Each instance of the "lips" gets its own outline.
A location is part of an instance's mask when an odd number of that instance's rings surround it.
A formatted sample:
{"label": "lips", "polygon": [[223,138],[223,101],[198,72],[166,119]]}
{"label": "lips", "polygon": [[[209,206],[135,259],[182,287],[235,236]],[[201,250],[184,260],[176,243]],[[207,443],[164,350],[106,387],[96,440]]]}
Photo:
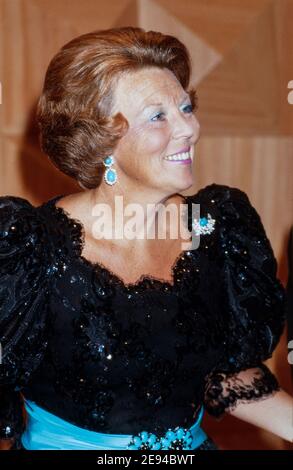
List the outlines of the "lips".
{"label": "lips", "polygon": [[191,164],[192,162],[191,158],[187,158],[189,159],[181,160],[164,160],[171,164],[181,164],[185,165],[187,164]]}
{"label": "lips", "polygon": [[183,153],[189,152],[191,147],[189,146],[190,147],[185,147],[185,148],[173,154],[172,154],[168,156],[173,156],[178,154]]}
{"label": "lips", "polygon": [[187,147],[185,152],[179,152],[175,154],[163,157],[164,160],[170,163],[177,163],[186,164],[190,164],[192,163],[191,152],[191,148],[189,147]]}

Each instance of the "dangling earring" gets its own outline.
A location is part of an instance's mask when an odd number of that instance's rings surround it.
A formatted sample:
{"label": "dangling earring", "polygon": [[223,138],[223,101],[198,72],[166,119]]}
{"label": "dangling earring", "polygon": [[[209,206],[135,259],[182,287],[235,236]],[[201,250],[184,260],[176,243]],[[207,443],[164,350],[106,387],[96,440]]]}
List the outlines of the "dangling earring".
{"label": "dangling earring", "polygon": [[113,156],[111,155],[107,157],[103,160],[104,167],[105,166],[107,168],[104,174],[104,178],[106,183],[110,185],[112,185],[116,183],[117,179],[117,173],[115,169],[113,168],[111,168],[114,162]]}

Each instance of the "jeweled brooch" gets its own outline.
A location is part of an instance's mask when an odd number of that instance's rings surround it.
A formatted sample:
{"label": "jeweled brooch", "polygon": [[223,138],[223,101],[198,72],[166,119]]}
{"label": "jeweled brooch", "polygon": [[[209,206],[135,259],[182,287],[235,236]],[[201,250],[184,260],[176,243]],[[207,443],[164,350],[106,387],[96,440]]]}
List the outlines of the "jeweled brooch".
{"label": "jeweled brooch", "polygon": [[192,223],[192,227],[194,230],[196,235],[204,235],[212,233],[214,229],[214,227],[216,220],[212,218],[210,214],[208,212],[207,217],[194,218]]}
{"label": "jeweled brooch", "polygon": [[166,433],[164,437],[159,438],[155,434],[144,431],[141,432],[137,435],[132,437],[131,441],[127,447],[128,450],[165,450],[169,449],[176,450],[182,450],[186,449],[190,450],[192,449],[191,445],[192,445],[193,438],[191,432],[187,429],[178,427],[174,429],[176,430],[169,429]]}

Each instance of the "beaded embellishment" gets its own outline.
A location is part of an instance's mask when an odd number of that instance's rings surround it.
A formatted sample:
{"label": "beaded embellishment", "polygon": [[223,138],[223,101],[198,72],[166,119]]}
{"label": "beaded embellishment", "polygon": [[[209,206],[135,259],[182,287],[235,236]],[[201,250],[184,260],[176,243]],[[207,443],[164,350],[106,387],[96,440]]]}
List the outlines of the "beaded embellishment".
{"label": "beaded embellishment", "polygon": [[154,434],[143,431],[137,435],[132,437],[131,441],[126,448],[129,450],[165,450],[169,449],[176,450],[190,450],[192,449],[191,445],[193,440],[190,430],[180,427],[173,429],[175,430],[170,429],[166,432],[165,436],[160,438]]}
{"label": "beaded embellishment", "polygon": [[200,217],[199,219],[195,218],[193,219],[192,226],[194,230],[196,235],[203,235],[212,233],[214,229],[214,227],[216,220],[212,218],[210,214],[208,212],[207,217]]}

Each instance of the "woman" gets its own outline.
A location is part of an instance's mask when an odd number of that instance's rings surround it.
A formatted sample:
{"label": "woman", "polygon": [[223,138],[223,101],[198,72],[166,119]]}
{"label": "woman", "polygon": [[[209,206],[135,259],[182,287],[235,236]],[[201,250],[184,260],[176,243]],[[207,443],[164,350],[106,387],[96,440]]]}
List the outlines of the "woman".
{"label": "woman", "polygon": [[[21,197],[5,196],[0,197],[1,247],[1,341],[3,354],[1,372],[2,394],[2,437],[14,438],[14,448],[37,449],[217,449],[216,445],[200,426],[204,409],[217,418],[228,412],[263,428],[292,441],[290,415],[292,400],[280,387],[275,377],[262,362],[270,357],[278,342],[284,325],[285,291],[276,275],[277,263],[260,219],[245,193],[236,188],[211,183],[188,198],[179,194],[193,185],[192,164],[199,135],[195,90],[189,90],[190,58],[184,45],[176,38],[138,28],[127,27],[93,32],[74,39],[63,47],[49,64],[37,113],[43,150],[60,170],[77,180],[85,191],[69,195],[59,195],[37,207]],[[173,213],[165,224],[165,237],[151,236],[157,229],[160,216],[172,207],[177,213],[182,205],[187,209],[185,223],[177,237],[169,237],[177,220]],[[122,215],[116,205],[119,195],[129,215],[134,203],[139,209],[134,228],[120,221],[116,227],[123,236],[108,236],[112,227],[109,214]],[[109,210],[103,224],[96,218],[101,208]],[[25,420],[21,419],[21,403],[26,407]],[[200,206],[200,217],[193,211]]]}

